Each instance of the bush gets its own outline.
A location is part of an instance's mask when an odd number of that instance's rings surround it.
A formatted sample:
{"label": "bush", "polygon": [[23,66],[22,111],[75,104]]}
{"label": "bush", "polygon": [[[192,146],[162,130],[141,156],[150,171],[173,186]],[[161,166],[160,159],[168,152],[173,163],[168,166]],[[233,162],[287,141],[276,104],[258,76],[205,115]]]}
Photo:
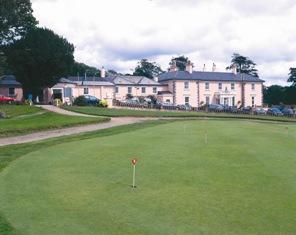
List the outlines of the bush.
{"label": "bush", "polygon": [[0,119],[3,118],[7,117],[6,116],[5,113],[0,111]]}
{"label": "bush", "polygon": [[87,106],[88,105],[87,102],[86,98],[84,96],[80,96],[75,99],[73,104],[77,106]]}
{"label": "bush", "polygon": [[107,108],[108,107],[108,103],[107,100],[103,99],[102,99],[99,104],[100,108],[101,107]]}

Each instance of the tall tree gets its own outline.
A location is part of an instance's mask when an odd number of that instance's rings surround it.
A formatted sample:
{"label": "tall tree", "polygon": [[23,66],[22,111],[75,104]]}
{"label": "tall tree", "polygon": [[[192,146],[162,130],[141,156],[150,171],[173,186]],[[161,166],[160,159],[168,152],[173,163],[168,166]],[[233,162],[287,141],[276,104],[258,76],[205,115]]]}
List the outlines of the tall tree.
{"label": "tall tree", "polygon": [[258,71],[256,68],[256,63],[255,63],[250,59],[237,53],[234,53],[232,57],[231,64],[226,68],[227,70],[231,69],[235,66],[237,67],[237,71],[240,73],[243,73],[248,74],[253,76],[258,77]]}
{"label": "tall tree", "polygon": [[29,30],[27,34],[21,39],[5,47],[5,52],[7,56],[7,61],[9,66],[17,77],[18,81],[22,83],[25,94],[32,93],[33,95],[37,95],[40,89],[45,87],[54,85],[56,83],[60,76],[65,76],[69,74],[74,62],[74,46],[65,39],[56,34],[51,30],[44,28],[35,28]]}
{"label": "tall tree", "polygon": [[161,67],[155,62],[151,62],[146,59],[142,59],[138,64],[136,68],[135,69],[135,73],[134,71],[133,75],[140,76],[144,76],[149,78],[153,78],[159,75],[162,71]]}
{"label": "tall tree", "polygon": [[37,25],[37,22],[32,13],[33,13],[30,0],[0,0],[0,45],[6,44],[19,38],[25,34],[28,30]]}
{"label": "tall tree", "polygon": [[288,77],[288,82],[291,82],[292,84],[292,86],[296,86],[296,68],[290,68],[289,79]]}
{"label": "tall tree", "polygon": [[75,62],[71,70],[71,71],[70,75],[73,76],[92,76],[100,76],[100,70],[94,67],[90,66],[87,65],[83,63]]}
{"label": "tall tree", "polygon": [[171,59],[170,65],[176,65],[178,69],[178,70],[183,71],[185,71],[187,62],[189,61],[189,59],[183,55],[182,56],[176,57]]}

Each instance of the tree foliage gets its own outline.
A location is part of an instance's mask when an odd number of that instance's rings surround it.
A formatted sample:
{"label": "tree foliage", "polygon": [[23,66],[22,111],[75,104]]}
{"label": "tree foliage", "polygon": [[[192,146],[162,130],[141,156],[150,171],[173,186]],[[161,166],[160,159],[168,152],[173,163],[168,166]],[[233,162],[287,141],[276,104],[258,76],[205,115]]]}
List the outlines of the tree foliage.
{"label": "tree foliage", "polygon": [[37,22],[32,13],[33,13],[30,0],[0,0],[0,45],[8,43],[13,41],[24,35],[28,30],[37,25]]}
{"label": "tree foliage", "polygon": [[176,57],[171,59],[170,66],[175,65],[177,66],[178,70],[183,71],[187,70],[186,69],[186,65],[189,60],[188,58],[183,55],[182,56]]}
{"label": "tree foliage", "polygon": [[296,68],[290,68],[289,79],[288,77],[288,82],[292,83],[292,86],[296,86]]}
{"label": "tree foliage", "polygon": [[75,62],[72,67],[70,75],[73,76],[88,76],[92,77],[92,76],[96,77],[100,76],[100,70],[94,67],[89,66],[83,63]]}
{"label": "tree foliage", "polygon": [[135,69],[135,73],[134,71],[133,75],[138,76],[144,76],[149,78],[153,78],[157,76],[163,72],[160,66],[155,62],[151,62],[146,59],[142,59],[138,64],[136,68]]}
{"label": "tree foliage", "polygon": [[74,46],[65,39],[56,34],[51,30],[44,28],[35,28],[29,30],[27,34],[21,39],[5,47],[5,53],[7,57],[7,61],[9,66],[16,76],[18,81],[22,83],[25,93],[25,94],[32,93],[33,95],[37,95],[38,91],[42,88],[54,85],[58,81],[59,77],[68,75],[74,63]]}
{"label": "tree foliage", "polygon": [[296,103],[296,87],[294,86],[288,87],[284,87],[277,85],[273,85],[264,89],[264,103],[268,104],[269,105],[277,105],[282,104],[291,105],[295,105]]}
{"label": "tree foliage", "polygon": [[231,69],[235,66],[237,67],[237,71],[240,73],[243,73],[248,74],[253,76],[258,77],[258,71],[256,68],[256,63],[247,57],[241,55],[237,53],[234,53],[232,57],[231,64],[226,68],[227,70]]}

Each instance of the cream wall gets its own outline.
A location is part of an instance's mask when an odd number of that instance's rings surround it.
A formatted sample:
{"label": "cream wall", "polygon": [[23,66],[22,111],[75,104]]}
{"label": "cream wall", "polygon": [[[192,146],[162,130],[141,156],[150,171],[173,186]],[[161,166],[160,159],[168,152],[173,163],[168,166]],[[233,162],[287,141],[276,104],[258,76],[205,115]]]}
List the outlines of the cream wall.
{"label": "cream wall", "polygon": [[[120,85],[116,86],[114,86],[115,99],[118,100],[125,100],[128,93],[128,87],[132,87],[132,91],[131,95],[135,97],[146,96],[152,95],[156,96],[159,91],[163,91],[167,90],[165,86],[137,86]],[[142,93],[142,87],[145,87],[146,89],[145,93]],[[155,87],[157,88],[156,93],[153,92],[153,88]],[[118,93],[115,93],[115,91],[116,87],[118,87]]]}
{"label": "cream wall", "polygon": [[245,86],[245,106],[252,106],[252,97],[254,97],[254,106],[262,106],[263,96],[263,87],[261,83],[254,83],[255,87],[255,89],[252,89],[252,83],[247,83]]}
{"label": "cream wall", "polygon": [[[18,101],[21,101],[23,98],[23,92],[22,88],[15,88],[15,96],[12,97],[14,98]],[[0,87],[0,95],[2,95],[8,97],[9,97],[9,88],[5,87]]]}
{"label": "cream wall", "polygon": [[84,95],[84,88],[88,88],[88,95],[94,96],[99,99],[102,99],[113,98],[113,94],[114,90],[113,86],[78,86],[74,88],[72,88],[72,94],[75,98],[76,97]]}

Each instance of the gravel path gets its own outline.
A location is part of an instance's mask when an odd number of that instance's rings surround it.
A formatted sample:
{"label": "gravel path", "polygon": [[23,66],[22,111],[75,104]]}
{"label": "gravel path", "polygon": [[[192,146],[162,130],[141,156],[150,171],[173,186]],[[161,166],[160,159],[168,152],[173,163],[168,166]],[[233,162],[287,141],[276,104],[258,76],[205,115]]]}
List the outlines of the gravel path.
{"label": "gravel path", "polygon": [[55,130],[52,130],[32,133],[27,135],[14,137],[0,138],[0,146],[5,146],[9,145],[26,143],[36,141],[43,140],[56,137],[65,136],[82,133],[94,131],[101,130],[113,127],[137,123],[149,120],[152,120],[148,118],[112,118],[110,122],[102,123],[80,126]]}
{"label": "gravel path", "polygon": [[[94,131],[101,130],[113,127],[131,124],[137,123],[149,120],[152,120],[152,118],[144,118],[122,117],[117,118],[112,118],[109,122],[80,126],[47,131],[37,132],[21,136],[2,138],[0,138],[0,146],[5,146],[9,145],[26,143],[31,142],[43,140],[56,137],[72,135],[77,134]],[[87,115],[73,112],[61,109],[57,107],[49,105],[41,105],[37,106],[49,111],[54,112],[65,115],[73,116],[96,117],[96,116]]]}
{"label": "gravel path", "polygon": [[52,105],[36,105],[36,107],[40,107],[48,111],[54,112],[59,114],[72,116],[76,116],[91,117],[98,117],[96,116],[90,115],[78,113],[65,110]]}

